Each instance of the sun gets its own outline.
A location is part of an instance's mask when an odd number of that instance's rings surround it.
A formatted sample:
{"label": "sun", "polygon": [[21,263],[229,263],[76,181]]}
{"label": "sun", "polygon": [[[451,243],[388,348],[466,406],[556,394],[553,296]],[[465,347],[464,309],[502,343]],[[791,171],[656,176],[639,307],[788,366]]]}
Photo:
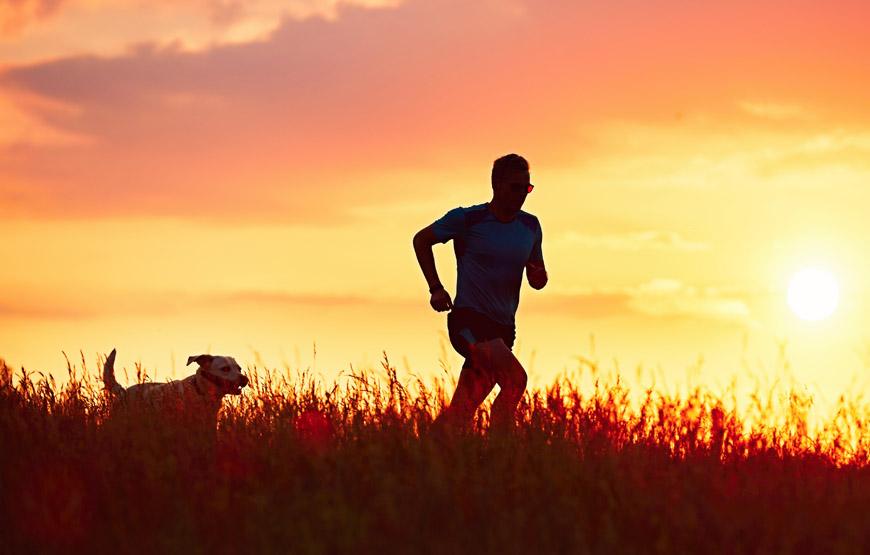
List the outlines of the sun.
{"label": "sun", "polygon": [[839,287],[837,281],[831,273],[822,269],[810,267],[802,269],[796,273],[791,279],[788,290],[788,303],[793,312],[801,319],[811,321],[817,321],[829,317],[837,308],[839,301]]}

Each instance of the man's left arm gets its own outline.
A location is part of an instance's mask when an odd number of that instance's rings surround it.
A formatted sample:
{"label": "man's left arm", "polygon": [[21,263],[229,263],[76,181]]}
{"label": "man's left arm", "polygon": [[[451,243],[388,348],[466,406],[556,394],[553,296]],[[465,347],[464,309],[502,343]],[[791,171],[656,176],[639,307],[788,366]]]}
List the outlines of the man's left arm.
{"label": "man's left arm", "polygon": [[548,278],[544,263],[542,252],[542,231],[539,223],[537,230],[537,236],[525,268],[528,282],[532,288],[540,290],[547,284]]}

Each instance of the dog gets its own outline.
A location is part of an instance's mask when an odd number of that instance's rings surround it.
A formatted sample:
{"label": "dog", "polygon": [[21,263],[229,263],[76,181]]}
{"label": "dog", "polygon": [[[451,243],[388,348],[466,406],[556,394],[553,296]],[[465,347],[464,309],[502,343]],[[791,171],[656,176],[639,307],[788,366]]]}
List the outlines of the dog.
{"label": "dog", "polygon": [[114,348],[105,361],[103,373],[104,387],[116,401],[124,404],[128,410],[146,410],[171,422],[180,423],[191,421],[207,426],[214,432],[217,424],[217,417],[224,395],[240,395],[243,388],[248,385],[249,379],[243,374],[239,365],[232,357],[202,354],[188,357],[187,366],[195,362],[199,365],[195,373],[182,380],[159,383],[141,383],[125,388],[117,382],[114,372],[116,352]]}

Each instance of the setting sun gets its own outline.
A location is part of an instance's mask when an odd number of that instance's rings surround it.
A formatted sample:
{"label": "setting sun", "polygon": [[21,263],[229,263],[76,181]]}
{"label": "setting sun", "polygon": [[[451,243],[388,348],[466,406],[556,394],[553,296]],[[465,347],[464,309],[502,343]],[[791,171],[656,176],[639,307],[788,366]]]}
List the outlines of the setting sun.
{"label": "setting sun", "polygon": [[794,313],[803,320],[816,321],[829,317],[837,308],[839,301],[839,289],[837,281],[831,273],[825,270],[817,268],[805,268],[796,273],[790,281],[788,292],[788,303]]}

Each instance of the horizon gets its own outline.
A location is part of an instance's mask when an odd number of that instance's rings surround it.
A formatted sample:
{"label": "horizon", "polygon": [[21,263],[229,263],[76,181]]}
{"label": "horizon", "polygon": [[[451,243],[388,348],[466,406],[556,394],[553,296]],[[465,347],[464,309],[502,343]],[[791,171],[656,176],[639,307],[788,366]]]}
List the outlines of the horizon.
{"label": "horizon", "polygon": [[[870,77],[866,70],[870,5],[850,0],[824,4],[743,1],[715,6],[671,2],[588,6],[567,2],[420,0],[313,0],[288,6],[268,0],[241,3],[185,2],[145,6],[120,0],[9,3],[0,19],[0,245],[0,354],[13,368],[64,371],[63,354],[83,352],[89,362],[117,347],[119,367],[141,362],[159,378],[184,375],[183,359],[204,352],[234,356],[243,365],[259,355],[268,367],[314,365],[326,376],[353,367],[377,367],[384,350],[399,369],[439,375],[441,358],[457,373],[462,360],[446,342],[445,315],[434,312],[410,242],[415,233],[455,207],[477,205],[491,198],[489,175],[493,159],[513,151],[529,160],[534,188],[523,209],[539,217],[550,284],[540,292],[522,285],[515,352],[537,386],[578,368],[581,355],[619,363],[627,376],[641,366],[680,382],[703,360],[697,379],[714,386],[749,367],[771,375],[784,351],[795,379],[831,398],[847,388],[870,394],[870,352],[866,206],[870,205]],[[794,278],[810,267],[824,270],[836,287],[832,308],[816,321],[811,290],[794,306]],[[434,247],[439,277],[455,296],[455,262],[450,244]]]}

